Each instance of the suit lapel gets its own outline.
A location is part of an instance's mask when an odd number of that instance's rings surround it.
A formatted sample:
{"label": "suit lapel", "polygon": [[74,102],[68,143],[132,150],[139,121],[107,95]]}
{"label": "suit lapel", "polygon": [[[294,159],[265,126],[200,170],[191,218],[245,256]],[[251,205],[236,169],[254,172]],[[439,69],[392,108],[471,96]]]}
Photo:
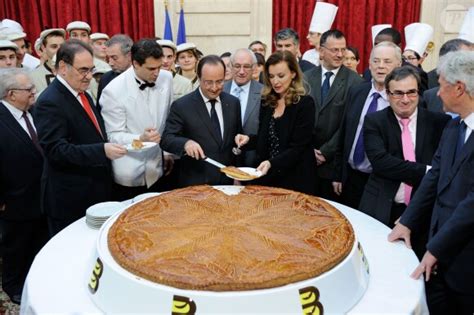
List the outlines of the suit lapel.
{"label": "suit lapel", "polygon": [[399,123],[392,109],[390,108],[387,109],[388,123],[390,124],[388,127],[389,132],[392,136],[391,135],[391,140],[395,140],[398,152],[401,152],[401,157],[404,158],[402,141],[401,139],[401,135],[402,131],[400,127]]}
{"label": "suit lapel", "polygon": [[249,93],[246,110],[244,116],[244,125],[246,124],[248,119],[252,113],[256,108],[260,97],[260,92],[255,86],[254,82],[252,81],[250,86]]}
{"label": "suit lapel", "polygon": [[421,161],[423,156],[423,151],[425,139],[426,129],[426,117],[425,113],[422,108],[418,108],[417,121],[416,141],[415,152],[416,161]]}
{"label": "suit lapel", "polygon": [[[199,89],[196,89],[194,93],[195,105],[196,103],[195,108],[197,115],[202,121],[217,144],[220,145],[222,141],[219,137],[215,132],[212,126],[212,125],[209,113],[202,97],[199,91]],[[225,118],[224,120],[224,127],[225,125]],[[223,101],[221,97],[221,102],[224,102]]]}
{"label": "suit lapel", "polygon": [[40,153],[34,144],[30,137],[26,132],[20,125],[10,112],[4,105],[4,104],[0,102],[0,118],[5,124],[12,132],[16,136],[24,143],[26,147],[30,148],[35,154],[40,154]]}
{"label": "suit lapel", "polygon": [[228,102],[227,98],[221,93],[220,97],[222,109],[223,117],[223,138],[222,145],[227,140],[230,133],[231,120],[232,118],[230,107],[231,106]]}
{"label": "suit lapel", "polygon": [[313,78],[309,78],[308,82],[314,82],[314,93],[316,105],[316,109],[317,108],[319,103],[319,108],[322,108],[321,99],[321,94],[322,74],[322,70],[321,66],[317,66],[315,70],[311,72],[315,75],[313,75]]}
{"label": "suit lapel", "polygon": [[329,91],[328,95],[325,99],[323,104],[322,105],[323,108],[327,106],[332,100],[340,91],[344,86],[346,78],[346,73],[343,68],[342,65],[336,76],[333,83],[330,88]]}
{"label": "suit lapel", "polygon": [[[352,135],[351,138],[352,141],[355,137],[357,130],[358,125],[364,105],[371,88],[371,84],[368,84],[363,87],[356,97],[354,97],[354,101],[350,104],[346,105],[353,108],[353,111],[351,112],[349,117],[351,117],[350,122],[350,128],[348,128],[348,134]],[[352,143],[350,144],[352,147]]]}

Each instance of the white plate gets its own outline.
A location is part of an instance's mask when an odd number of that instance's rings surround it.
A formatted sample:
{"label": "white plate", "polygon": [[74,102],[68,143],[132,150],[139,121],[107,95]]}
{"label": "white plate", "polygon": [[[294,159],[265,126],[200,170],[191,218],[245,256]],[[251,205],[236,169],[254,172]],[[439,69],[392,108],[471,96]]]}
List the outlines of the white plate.
{"label": "white plate", "polygon": [[91,218],[92,219],[108,218],[109,217],[117,212],[121,210],[125,207],[121,202],[111,201],[109,202],[102,202],[94,205],[88,208],[86,212],[86,216]]}
{"label": "white plate", "polygon": [[153,142],[143,142],[143,147],[140,149],[134,149],[132,146],[132,144],[126,144],[125,147],[126,148],[128,152],[140,152],[145,151],[157,145],[157,143]]}
{"label": "white plate", "polygon": [[[257,177],[257,178],[262,176],[262,173],[255,168],[249,167],[238,167],[238,169],[249,174]],[[240,179],[227,174],[228,173],[224,173],[227,177],[240,181],[249,181],[254,179]]]}

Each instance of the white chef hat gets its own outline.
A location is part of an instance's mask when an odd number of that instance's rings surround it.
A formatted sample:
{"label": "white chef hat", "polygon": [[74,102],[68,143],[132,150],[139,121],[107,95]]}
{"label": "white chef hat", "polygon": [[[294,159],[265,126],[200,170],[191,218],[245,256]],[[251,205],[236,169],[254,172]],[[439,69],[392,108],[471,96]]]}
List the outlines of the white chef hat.
{"label": "white chef hat", "polygon": [[66,30],[67,32],[71,32],[71,31],[76,29],[85,30],[89,33],[91,32],[91,28],[89,24],[83,21],[75,21],[71,22],[67,25]]}
{"label": "white chef hat", "polygon": [[333,23],[338,10],[338,7],[332,4],[324,2],[316,2],[316,5],[313,14],[309,29],[309,31],[314,32],[323,33],[329,30]]}
{"label": "white chef hat", "polygon": [[463,23],[459,32],[459,38],[467,40],[473,43],[474,43],[474,6],[473,6],[468,9],[468,11],[465,16],[464,19]]}
{"label": "white chef hat", "polygon": [[372,42],[374,45],[375,41],[375,38],[382,30],[387,28],[391,28],[393,26],[390,24],[376,24],[378,25],[373,25],[371,28],[372,38]]}
{"label": "white chef hat", "polygon": [[103,39],[104,40],[108,40],[110,39],[108,35],[104,33],[92,33],[90,36],[90,38],[93,42],[97,40]]}
{"label": "white chef hat", "polygon": [[405,50],[411,50],[416,52],[419,56],[423,56],[427,46],[433,35],[433,28],[431,25],[424,23],[413,23],[406,26],[404,30],[405,32],[405,39],[406,43]]}

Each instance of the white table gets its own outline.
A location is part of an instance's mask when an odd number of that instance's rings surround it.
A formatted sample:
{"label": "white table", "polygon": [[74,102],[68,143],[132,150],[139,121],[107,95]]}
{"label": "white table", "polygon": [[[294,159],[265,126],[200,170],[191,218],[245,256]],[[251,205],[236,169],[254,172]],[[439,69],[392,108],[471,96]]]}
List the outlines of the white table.
{"label": "white table", "polygon": [[[90,229],[82,218],[69,226],[48,242],[35,258],[26,280],[23,292],[21,307],[21,314],[102,314],[101,310],[97,308],[89,297],[87,286],[90,276],[91,267],[95,258],[95,248],[98,231]],[[383,313],[400,314],[428,314],[427,310],[423,280],[413,280],[409,276],[418,264],[415,254],[401,243],[388,243],[387,238],[389,228],[368,216],[360,212],[336,203],[330,202],[343,212],[351,222],[362,245],[370,266],[370,279],[368,288],[364,296],[348,314],[379,314]]]}

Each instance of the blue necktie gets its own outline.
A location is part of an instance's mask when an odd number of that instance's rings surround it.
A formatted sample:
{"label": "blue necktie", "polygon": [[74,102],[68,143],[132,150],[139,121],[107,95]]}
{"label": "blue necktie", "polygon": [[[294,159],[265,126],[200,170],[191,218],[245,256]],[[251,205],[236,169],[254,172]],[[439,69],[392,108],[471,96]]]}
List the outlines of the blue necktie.
{"label": "blue necktie", "polygon": [[[365,152],[363,134],[363,128],[361,128],[354,152],[353,159],[354,165],[359,165],[363,163],[365,156]],[[366,113],[366,115],[376,111],[377,109],[378,99],[382,96],[378,93],[376,92],[372,94],[372,100],[370,104]]]}
{"label": "blue necktie", "polygon": [[455,157],[454,162],[460,155],[465,142],[466,129],[467,127],[464,121],[461,121],[458,128],[458,137],[457,141]]}
{"label": "blue necktie", "polygon": [[222,136],[221,132],[220,125],[217,113],[215,107],[216,100],[214,99],[210,100],[209,101],[209,102],[211,106],[211,122],[214,130],[219,139],[222,140]]}
{"label": "blue necktie", "polygon": [[330,88],[330,78],[333,74],[333,73],[329,71],[325,73],[325,79],[322,85],[321,90],[321,105],[324,104],[324,100],[327,96],[329,92]]}

